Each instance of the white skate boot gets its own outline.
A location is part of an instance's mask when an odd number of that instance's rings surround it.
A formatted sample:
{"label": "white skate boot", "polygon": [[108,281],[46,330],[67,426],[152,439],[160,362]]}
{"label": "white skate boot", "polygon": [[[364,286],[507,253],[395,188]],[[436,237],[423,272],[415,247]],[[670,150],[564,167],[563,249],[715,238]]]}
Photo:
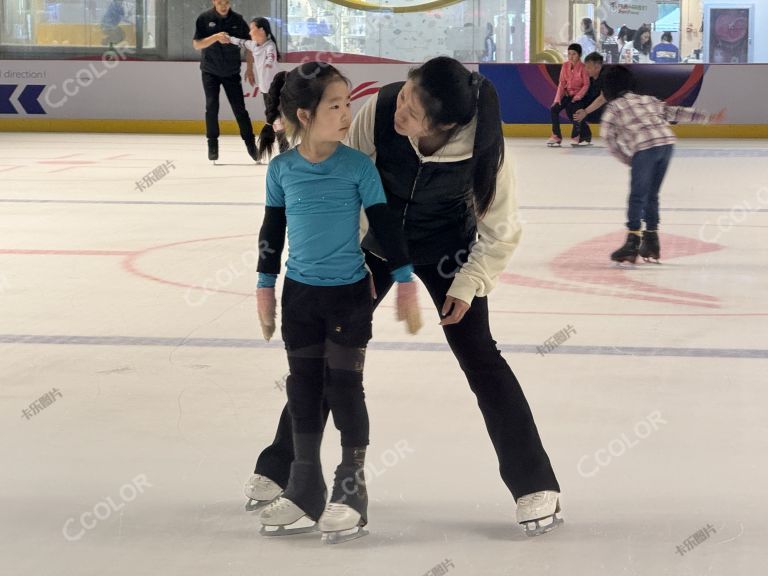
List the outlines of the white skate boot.
{"label": "white skate boot", "polygon": [[345,504],[331,502],[326,507],[322,515],[319,520],[318,526],[322,533],[322,541],[327,544],[337,544],[361,537],[367,535],[368,531],[364,530],[365,521],[361,514],[349,506]]}
{"label": "white skate boot", "polygon": [[253,474],[245,484],[244,492],[248,500],[245,506],[246,511],[253,511],[259,509],[273,500],[280,495],[283,491],[281,487],[270,479],[265,476],[257,474]]}
{"label": "white skate boot", "polygon": [[541,491],[523,496],[517,500],[517,520],[523,527],[527,536],[536,536],[551,531],[563,523],[563,519],[557,515],[560,511],[559,498],[559,493],[554,491]]}
{"label": "white skate boot", "polygon": [[307,516],[305,512],[290,500],[284,497],[280,496],[268,505],[263,511],[260,516],[262,527],[260,533],[265,536],[276,536],[296,534],[311,532],[317,530],[317,523]]}

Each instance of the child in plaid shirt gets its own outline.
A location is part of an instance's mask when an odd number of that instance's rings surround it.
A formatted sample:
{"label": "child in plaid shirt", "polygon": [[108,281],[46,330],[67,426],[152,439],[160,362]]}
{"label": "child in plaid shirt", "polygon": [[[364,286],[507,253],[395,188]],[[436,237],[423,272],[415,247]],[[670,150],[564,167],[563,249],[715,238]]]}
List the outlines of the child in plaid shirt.
{"label": "child in plaid shirt", "polygon": [[[624,66],[616,66],[607,71],[602,92],[608,103],[602,116],[601,134],[612,154],[621,161],[631,167],[631,179],[626,224],[629,231],[625,244],[610,255],[613,261],[634,263],[639,255],[647,261],[652,258],[658,262],[661,254],[658,236],[659,210],[659,191],[671,159],[676,138],[670,127],[670,123],[701,123],[720,122],[724,117],[724,109],[712,116],[691,108],[670,106],[654,97],[633,93],[634,79],[630,70]],[[644,234],[641,229],[641,220],[645,221],[646,228]]]}

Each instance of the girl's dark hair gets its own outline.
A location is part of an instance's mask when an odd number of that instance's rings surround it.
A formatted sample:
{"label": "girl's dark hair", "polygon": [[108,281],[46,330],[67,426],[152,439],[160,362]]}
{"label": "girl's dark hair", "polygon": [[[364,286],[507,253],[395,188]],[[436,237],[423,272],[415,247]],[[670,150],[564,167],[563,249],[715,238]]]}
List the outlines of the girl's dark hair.
{"label": "girl's dark hair", "polygon": [[586,17],[581,20],[584,30],[584,34],[591,38],[592,42],[596,41],[593,22],[591,18]]}
{"label": "girl's dark hair", "polygon": [[262,17],[256,17],[250,21],[257,27],[265,31],[267,38],[272,41],[275,45],[275,49],[277,54],[277,59],[279,62],[282,58],[279,49],[277,41],[273,33],[272,33],[270,21],[266,18]]}
{"label": "girl's dark hair", "polygon": [[[651,32],[650,27],[644,25],[636,30],[634,37],[633,44],[635,49],[642,53],[647,55],[651,52],[652,46],[652,41],[650,33]],[[642,37],[645,32],[649,33],[649,37],[647,41],[643,43]]]}
{"label": "girl's dark hair", "polygon": [[622,26],[619,31],[618,36],[621,39],[625,42],[629,42],[632,41],[635,35],[635,30],[632,29],[626,26]]}
{"label": "girl's dark hair", "polygon": [[275,132],[271,125],[281,116],[286,124],[286,130],[295,142],[302,132],[302,126],[298,116],[298,109],[307,109],[313,116],[328,85],[335,81],[342,81],[349,84],[349,80],[334,67],[326,62],[313,61],[305,63],[289,72],[281,71],[274,78],[268,92],[268,102],[266,110],[266,124],[259,137],[259,151],[260,157],[265,151],[270,150],[275,141]]}
{"label": "girl's dark hair", "polygon": [[661,39],[662,41],[669,42],[669,43],[673,42],[673,37],[671,32],[667,31],[662,34]]}
{"label": "girl's dark hair", "polygon": [[575,51],[580,57],[582,54],[583,50],[581,45],[577,43],[573,43],[569,45],[567,50],[570,51]]}
{"label": "girl's dark hair", "polygon": [[611,27],[607,22],[603,21],[601,24],[605,26],[608,33],[608,36],[613,36],[614,32],[614,28]]}
{"label": "girl's dark hair", "polygon": [[635,80],[631,71],[628,67],[621,65],[609,67],[606,73],[603,85],[603,94],[607,101],[612,101],[630,91],[634,91],[635,85]]}
{"label": "girl's dark hair", "polygon": [[440,130],[441,125],[457,124],[448,131],[449,140],[476,117],[477,123],[473,148],[473,165],[474,177],[472,189],[472,198],[476,215],[479,219],[485,214],[494,200],[496,192],[496,178],[504,160],[504,141],[501,126],[500,107],[497,93],[492,83],[476,72],[471,72],[458,61],[450,57],[442,56],[431,59],[419,67],[410,70],[408,77],[414,84],[416,94],[425,111],[425,115],[430,128]]}

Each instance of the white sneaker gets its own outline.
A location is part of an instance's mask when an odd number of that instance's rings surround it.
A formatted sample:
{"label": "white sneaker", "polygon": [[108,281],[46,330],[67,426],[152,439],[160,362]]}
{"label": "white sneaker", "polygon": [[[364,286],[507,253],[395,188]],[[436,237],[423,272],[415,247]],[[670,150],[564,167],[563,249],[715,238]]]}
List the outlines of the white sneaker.
{"label": "white sneaker", "polygon": [[557,528],[564,521],[557,515],[560,511],[559,500],[559,493],[554,491],[541,491],[523,496],[517,500],[517,522],[522,525],[527,536],[536,536]]}

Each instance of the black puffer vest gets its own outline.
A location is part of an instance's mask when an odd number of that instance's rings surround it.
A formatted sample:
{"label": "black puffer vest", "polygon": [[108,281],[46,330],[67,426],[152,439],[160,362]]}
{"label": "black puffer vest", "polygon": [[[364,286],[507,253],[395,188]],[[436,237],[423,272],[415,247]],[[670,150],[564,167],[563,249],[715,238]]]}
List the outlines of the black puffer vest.
{"label": "black puffer vest", "polygon": [[[376,109],[374,141],[376,149],[376,165],[382,180],[389,207],[400,215],[406,235],[410,256],[414,265],[438,264],[446,257],[453,261],[457,253],[465,254],[476,237],[476,226],[472,200],[473,158],[454,162],[422,162],[407,137],[397,134],[394,127],[394,117],[398,94],[404,83],[398,82],[384,87],[379,91]],[[383,254],[370,230],[361,244],[364,248],[378,255]]]}

